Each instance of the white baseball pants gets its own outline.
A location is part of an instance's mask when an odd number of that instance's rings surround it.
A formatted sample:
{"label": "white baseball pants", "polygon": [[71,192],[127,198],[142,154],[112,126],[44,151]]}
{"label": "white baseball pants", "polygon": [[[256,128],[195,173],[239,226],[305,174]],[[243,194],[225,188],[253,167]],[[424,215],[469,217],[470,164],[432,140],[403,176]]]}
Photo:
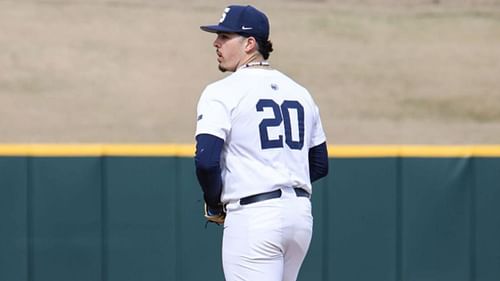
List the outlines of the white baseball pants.
{"label": "white baseball pants", "polygon": [[311,201],[306,197],[297,197],[293,188],[283,188],[281,198],[271,199],[242,206],[237,202],[227,204],[227,215],[224,226],[222,253],[224,274],[227,281],[295,281],[310,244],[312,233],[313,220],[311,210]]}

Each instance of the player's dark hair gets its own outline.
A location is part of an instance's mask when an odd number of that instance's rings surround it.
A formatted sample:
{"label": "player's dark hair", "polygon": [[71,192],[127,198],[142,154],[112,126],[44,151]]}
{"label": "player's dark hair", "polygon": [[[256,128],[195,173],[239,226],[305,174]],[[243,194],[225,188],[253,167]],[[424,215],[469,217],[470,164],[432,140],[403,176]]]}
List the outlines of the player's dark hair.
{"label": "player's dark hair", "polygon": [[[273,50],[273,45],[271,41],[254,37],[257,43],[258,48],[258,52],[262,55],[265,60],[266,60],[269,58],[270,54]],[[245,37],[249,37],[253,35],[251,35],[244,33],[237,33],[240,35]]]}
{"label": "player's dark hair", "polygon": [[263,57],[266,61],[269,58],[270,54],[273,50],[273,45],[271,41],[269,40],[257,40],[258,46],[258,50],[259,52]]}

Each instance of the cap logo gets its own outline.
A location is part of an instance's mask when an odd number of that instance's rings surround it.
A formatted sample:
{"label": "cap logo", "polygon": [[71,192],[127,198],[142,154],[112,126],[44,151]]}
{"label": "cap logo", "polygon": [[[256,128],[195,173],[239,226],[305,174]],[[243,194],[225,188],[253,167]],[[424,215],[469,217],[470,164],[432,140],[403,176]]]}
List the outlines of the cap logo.
{"label": "cap logo", "polygon": [[230,10],[229,6],[227,9],[226,7],[219,21],[219,23],[225,22],[223,21],[227,18],[226,17],[227,14]]}
{"label": "cap logo", "polygon": [[252,30],[253,28],[254,27],[250,27],[242,26],[241,29],[244,30]]}

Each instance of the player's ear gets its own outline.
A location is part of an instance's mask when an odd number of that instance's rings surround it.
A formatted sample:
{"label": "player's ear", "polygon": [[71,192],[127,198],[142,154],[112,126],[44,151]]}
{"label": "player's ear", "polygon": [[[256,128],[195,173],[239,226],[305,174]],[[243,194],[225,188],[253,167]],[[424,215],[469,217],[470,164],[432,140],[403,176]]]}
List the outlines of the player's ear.
{"label": "player's ear", "polygon": [[255,38],[251,36],[247,38],[245,45],[245,51],[249,53],[250,53],[257,49],[257,42]]}

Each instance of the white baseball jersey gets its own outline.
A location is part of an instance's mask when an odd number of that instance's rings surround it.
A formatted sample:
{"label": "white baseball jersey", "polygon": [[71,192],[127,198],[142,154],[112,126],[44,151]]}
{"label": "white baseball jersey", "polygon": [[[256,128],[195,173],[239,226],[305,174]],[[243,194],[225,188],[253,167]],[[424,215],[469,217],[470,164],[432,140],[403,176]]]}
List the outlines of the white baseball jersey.
{"label": "white baseball jersey", "polygon": [[300,187],[312,194],[309,172],[308,153],[310,148],[326,141],[319,115],[319,110],[307,90],[282,73],[276,70],[249,67],[240,69],[229,76],[206,87],[200,98],[197,109],[198,115],[196,134],[209,134],[219,137],[225,141],[221,156],[221,166],[223,186],[221,202],[227,203],[248,196],[271,191],[284,187]]}

